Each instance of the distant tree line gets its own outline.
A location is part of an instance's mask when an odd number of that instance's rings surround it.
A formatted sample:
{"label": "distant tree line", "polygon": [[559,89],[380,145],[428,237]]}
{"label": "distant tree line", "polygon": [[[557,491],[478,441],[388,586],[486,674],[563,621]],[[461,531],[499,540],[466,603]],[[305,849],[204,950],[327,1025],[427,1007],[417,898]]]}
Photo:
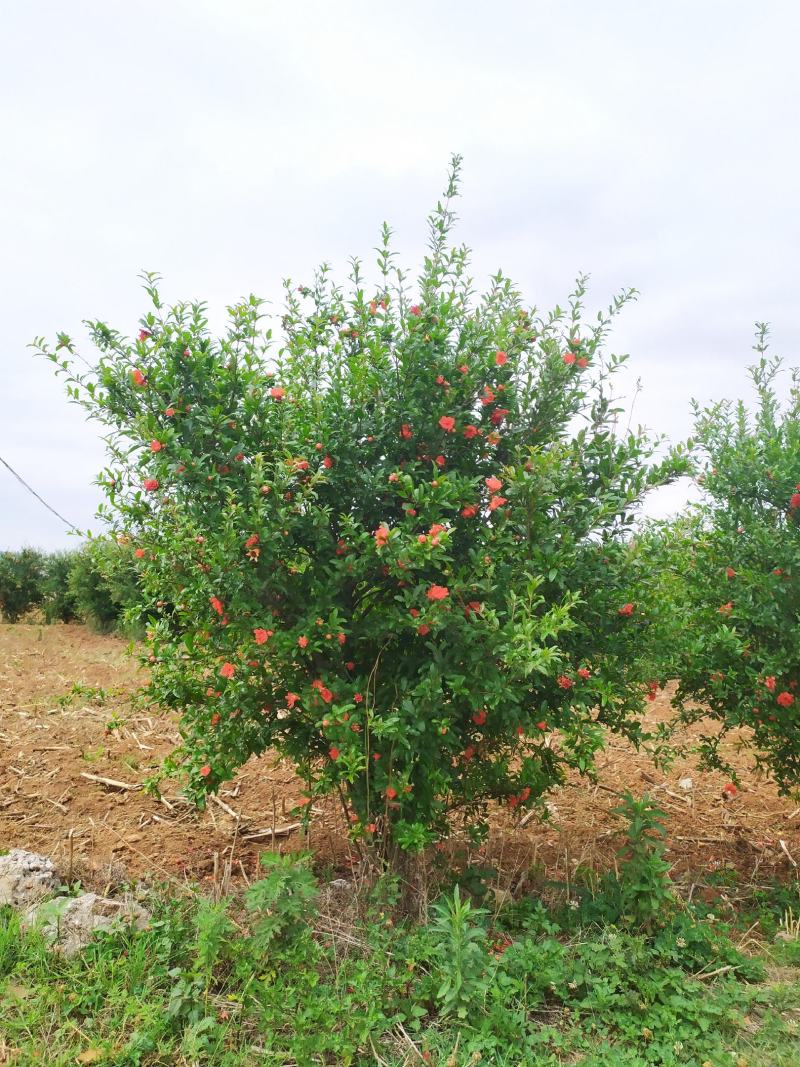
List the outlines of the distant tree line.
{"label": "distant tree line", "polygon": [[136,637],[143,631],[143,618],[136,570],[128,549],[109,540],[97,540],[70,551],[47,553],[31,548],[0,552],[0,617],[4,622],[13,623],[33,614],[48,623],[66,622],[83,622],[97,632],[121,631]]}

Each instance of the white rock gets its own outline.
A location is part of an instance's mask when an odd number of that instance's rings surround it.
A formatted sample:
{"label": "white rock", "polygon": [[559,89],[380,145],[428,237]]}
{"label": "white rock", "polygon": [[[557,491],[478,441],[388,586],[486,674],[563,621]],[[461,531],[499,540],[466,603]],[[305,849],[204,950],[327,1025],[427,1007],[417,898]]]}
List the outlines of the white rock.
{"label": "white rock", "polygon": [[53,948],[67,956],[72,956],[88,945],[98,931],[108,931],[130,924],[139,930],[144,929],[151,917],[148,911],[132,900],[116,900],[91,893],[87,893],[77,897],[62,897],[44,903],[28,912],[22,922],[27,926],[36,925]]}
{"label": "white rock", "polygon": [[329,887],[334,890],[340,892],[345,892],[350,891],[353,887],[353,883],[343,878],[336,878],[329,883]]}
{"label": "white rock", "polygon": [[681,789],[685,792],[691,792],[693,789],[693,781],[691,777],[687,777],[681,779],[678,784]]}
{"label": "white rock", "polygon": [[20,849],[13,849],[4,855],[0,855],[0,905],[9,905],[18,909],[26,909],[37,903],[57,890],[59,883],[52,861],[46,857]]}

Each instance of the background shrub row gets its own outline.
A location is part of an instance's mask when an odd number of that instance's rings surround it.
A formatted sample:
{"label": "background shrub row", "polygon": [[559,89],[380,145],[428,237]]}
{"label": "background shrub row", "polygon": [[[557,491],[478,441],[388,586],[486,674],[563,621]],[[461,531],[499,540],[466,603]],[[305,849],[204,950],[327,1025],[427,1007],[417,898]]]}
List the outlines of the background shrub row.
{"label": "background shrub row", "polygon": [[14,623],[35,610],[47,623],[80,621],[97,631],[107,633],[117,629],[136,634],[141,613],[139,589],[135,569],[124,548],[108,541],[96,541],[74,550],[48,554],[32,548],[0,552],[0,618],[7,623]]}

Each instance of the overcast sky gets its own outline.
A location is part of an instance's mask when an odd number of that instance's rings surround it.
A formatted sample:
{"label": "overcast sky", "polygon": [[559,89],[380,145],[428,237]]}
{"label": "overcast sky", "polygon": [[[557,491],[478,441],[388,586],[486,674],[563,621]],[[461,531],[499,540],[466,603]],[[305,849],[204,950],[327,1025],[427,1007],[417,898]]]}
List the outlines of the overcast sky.
{"label": "overcast sky", "polygon": [[[369,256],[384,218],[394,226],[403,262],[416,268],[425,240],[424,217],[441,191],[450,152],[464,154],[460,237],[474,248],[478,279],[501,266],[540,309],[564,299],[577,272],[592,273],[591,307],[631,284],[642,296],[620,319],[611,348],[631,353],[632,376],[643,380],[634,418],[679,440],[690,431],[689,399],[743,395],[755,319],[770,320],[774,345],[790,364],[798,361],[800,256],[798,144],[800,4],[793,0],[652,0],[492,0],[408,0],[385,4],[328,0],[125,0],[8,0],[0,5],[0,239],[1,338],[0,453],[60,512],[81,528],[90,527],[99,495],[92,483],[104,460],[97,431],[67,399],[49,367],[25,348],[34,335],[81,334],[80,320],[96,316],[131,334],[144,307],[137,272],[159,270],[167,299],[204,298],[217,310],[250,291],[279,300],[282,276],[304,281],[322,259],[344,270],[349,254]],[[72,544],[64,527],[0,467],[0,549],[30,544],[52,549]],[[663,512],[680,504],[682,490],[671,490],[655,506]]]}

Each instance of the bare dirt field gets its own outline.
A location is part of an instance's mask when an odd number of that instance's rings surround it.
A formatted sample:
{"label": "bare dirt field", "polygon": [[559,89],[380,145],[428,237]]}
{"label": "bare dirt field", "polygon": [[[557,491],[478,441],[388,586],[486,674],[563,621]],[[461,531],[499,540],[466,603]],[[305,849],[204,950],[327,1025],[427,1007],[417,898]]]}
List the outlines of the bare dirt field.
{"label": "bare dirt field", "polygon": [[[267,756],[249,762],[202,813],[181,798],[179,781],[162,781],[162,800],[140,790],[140,781],[154,773],[178,740],[174,715],[133,707],[129,696],[145,679],[122,639],[94,635],[81,626],[1,625],[0,630],[0,849],[23,847],[51,855],[62,867],[92,886],[140,878],[156,881],[218,879],[227,866],[235,880],[255,873],[259,853],[270,846],[273,827],[280,831],[274,846],[286,850],[309,847],[334,871],[345,873],[352,859],[338,808],[322,806],[313,817],[308,841],[292,826],[291,810],[303,794],[290,766]],[[699,771],[693,758],[682,759],[665,772],[621,740],[612,740],[601,760],[597,784],[577,777],[551,796],[551,819],[541,824],[532,818],[523,827],[503,810],[492,817],[492,834],[480,857],[510,876],[533,865],[552,879],[569,880],[578,865],[602,869],[610,866],[619,843],[617,819],[608,812],[617,804],[620,791],[650,792],[668,813],[669,853],[675,877],[689,886],[728,866],[750,882],[795,877],[800,855],[800,808],[765,779],[758,780],[746,755],[736,754],[743,785],[734,799],[725,799],[722,776]],[[649,707],[651,716],[662,719],[670,711],[664,695]]]}

